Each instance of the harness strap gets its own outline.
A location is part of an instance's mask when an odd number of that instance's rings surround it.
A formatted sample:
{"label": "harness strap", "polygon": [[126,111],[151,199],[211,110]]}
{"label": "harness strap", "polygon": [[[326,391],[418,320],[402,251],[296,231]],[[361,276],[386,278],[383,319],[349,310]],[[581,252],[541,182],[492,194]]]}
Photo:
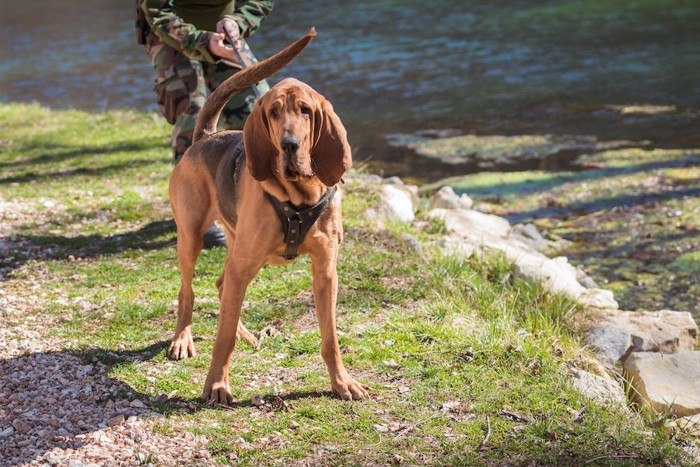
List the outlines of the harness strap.
{"label": "harness strap", "polygon": [[272,204],[280,220],[286,246],[285,259],[294,259],[297,255],[297,248],[303,241],[307,233],[320,216],[330,205],[332,199],[337,191],[337,187],[335,186],[323,195],[318,203],[310,207],[298,207],[289,202],[282,202],[278,200],[271,194],[267,193],[268,198]]}

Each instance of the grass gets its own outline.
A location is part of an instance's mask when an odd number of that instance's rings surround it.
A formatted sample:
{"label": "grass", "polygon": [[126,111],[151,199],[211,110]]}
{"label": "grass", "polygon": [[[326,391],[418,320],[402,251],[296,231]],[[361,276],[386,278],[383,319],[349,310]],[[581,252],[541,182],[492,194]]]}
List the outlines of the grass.
{"label": "grass", "polygon": [[[216,464],[453,464],[585,464],[599,465],[685,463],[680,445],[666,430],[645,428],[640,419],[624,409],[597,405],[571,388],[564,370],[568,364],[585,368],[589,357],[569,325],[571,315],[580,312],[576,305],[514,276],[512,265],[501,258],[463,260],[417,253],[406,241],[408,235],[425,241],[439,234],[440,227],[419,232],[411,226],[392,226],[382,231],[371,230],[363,221],[363,211],[377,200],[376,191],[356,177],[348,177],[344,207],[346,239],[340,254],[339,341],[349,373],[372,386],[372,398],[360,403],[344,402],[329,393],[329,382],[320,354],[320,338],[313,314],[309,262],[303,258],[285,267],[265,267],[248,289],[243,318],[249,329],[275,328],[258,351],[241,342],[234,354],[231,372],[232,393],[238,402],[230,411],[206,406],[199,401],[217,324],[218,302],[214,285],[226,253],[221,249],[203,251],[197,266],[194,288],[197,296],[193,326],[198,356],[182,362],[169,362],[163,354],[174,328],[178,278],[173,228],[167,203],[167,178],[171,168],[165,123],[151,115],[129,112],[91,114],[75,111],[53,111],[34,105],[3,104],[0,108],[0,125],[6,130],[0,143],[2,240],[14,252],[0,264],[4,292],[40,301],[41,306],[27,311],[27,316],[51,321],[45,333],[62,338],[66,351],[76,351],[109,365],[108,377],[124,384],[165,416],[153,422],[154,429],[167,434],[185,431],[204,436]],[[265,405],[251,404],[254,395],[262,396]],[[100,404],[118,395],[99,395]]]}

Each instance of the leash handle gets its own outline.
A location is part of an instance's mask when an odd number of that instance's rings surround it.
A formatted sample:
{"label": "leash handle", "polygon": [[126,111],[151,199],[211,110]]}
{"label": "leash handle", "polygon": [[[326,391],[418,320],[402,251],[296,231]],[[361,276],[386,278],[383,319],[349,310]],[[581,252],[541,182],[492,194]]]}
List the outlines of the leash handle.
{"label": "leash handle", "polygon": [[[234,52],[243,70],[247,67],[236,45],[235,41],[232,40],[232,38],[224,26],[223,31]],[[261,96],[259,90],[257,89],[257,85],[253,84],[251,87],[255,96],[255,101],[259,100]]]}

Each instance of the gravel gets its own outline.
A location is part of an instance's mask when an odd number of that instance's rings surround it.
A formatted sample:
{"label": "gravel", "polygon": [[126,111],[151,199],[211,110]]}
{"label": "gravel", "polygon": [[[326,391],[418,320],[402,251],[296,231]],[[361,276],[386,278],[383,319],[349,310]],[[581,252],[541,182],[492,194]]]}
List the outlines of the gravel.
{"label": "gravel", "polygon": [[66,343],[46,335],[45,330],[51,328],[54,317],[38,313],[42,306],[41,297],[34,296],[22,297],[0,290],[0,319],[4,323],[0,330],[0,466],[31,465],[71,466],[208,465],[212,463],[205,439],[184,431],[167,436],[153,429],[164,417],[152,409],[150,400],[146,395],[137,393],[125,383],[110,376],[109,367],[94,359],[90,361],[70,350]]}

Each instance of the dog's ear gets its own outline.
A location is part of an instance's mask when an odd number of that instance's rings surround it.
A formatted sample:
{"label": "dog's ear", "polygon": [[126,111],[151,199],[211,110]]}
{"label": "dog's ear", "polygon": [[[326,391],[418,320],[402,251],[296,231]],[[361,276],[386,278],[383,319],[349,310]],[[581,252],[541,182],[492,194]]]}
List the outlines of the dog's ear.
{"label": "dog's ear", "polygon": [[257,101],[251,113],[248,117],[244,125],[244,144],[248,169],[253,177],[259,181],[263,181],[273,177],[274,165],[278,152],[272,142],[269,132],[267,116],[265,114],[264,97]]}
{"label": "dog's ear", "polygon": [[319,95],[319,103],[314,114],[314,144],[311,151],[312,161],[314,171],[323,184],[330,187],[338,183],[343,175],[352,165],[351,149],[347,140],[347,133],[340,119],[334,111],[331,103]]}

